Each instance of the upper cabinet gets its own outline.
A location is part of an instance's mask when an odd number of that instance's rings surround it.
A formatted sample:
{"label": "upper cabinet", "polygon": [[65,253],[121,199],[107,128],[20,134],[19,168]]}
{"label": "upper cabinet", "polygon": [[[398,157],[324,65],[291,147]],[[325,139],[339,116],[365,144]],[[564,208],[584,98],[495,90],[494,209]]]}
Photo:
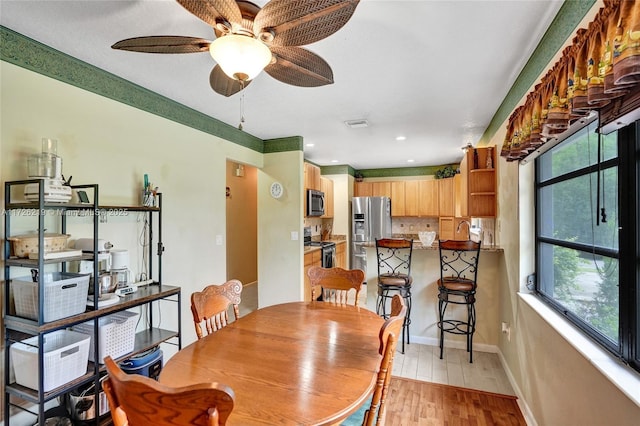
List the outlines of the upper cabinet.
{"label": "upper cabinet", "polygon": [[431,180],[422,180],[418,181],[418,216],[426,216],[435,217],[439,216],[439,187],[438,180],[433,179]]}
{"label": "upper cabinet", "polygon": [[305,191],[308,189],[312,189],[320,191],[322,190],[321,185],[321,172],[319,167],[307,162],[304,162],[304,187]]}
{"label": "upper cabinet", "polygon": [[405,181],[393,181],[390,183],[391,189],[391,216],[406,216],[405,187]]}
{"label": "upper cabinet", "polygon": [[365,197],[372,196],[373,190],[372,183],[370,182],[355,182],[354,189],[354,196],[357,197]]}
{"label": "upper cabinet", "polygon": [[481,217],[495,217],[497,212],[497,196],[496,171],[495,167],[496,161],[496,149],[493,147],[485,147],[483,148],[469,149],[465,158],[461,164],[461,173],[466,173],[467,177],[466,181],[468,194],[467,201],[468,214],[460,216]]}
{"label": "upper cabinet", "polygon": [[321,185],[321,190],[324,194],[325,206],[325,212],[322,218],[334,218],[334,184],[333,180],[324,177],[320,177]]}
{"label": "upper cabinet", "polygon": [[391,182],[387,181],[377,181],[375,182],[356,182],[354,188],[354,196],[359,197],[380,196],[391,197]]}
{"label": "upper cabinet", "polygon": [[455,199],[454,182],[454,178],[444,178],[438,180],[438,208],[439,216],[443,216],[452,217],[455,215]]}

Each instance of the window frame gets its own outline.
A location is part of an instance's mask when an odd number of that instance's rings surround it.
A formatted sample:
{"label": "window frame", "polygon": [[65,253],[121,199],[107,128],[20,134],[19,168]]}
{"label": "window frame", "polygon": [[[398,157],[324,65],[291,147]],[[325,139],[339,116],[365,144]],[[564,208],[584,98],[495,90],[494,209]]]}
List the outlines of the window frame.
{"label": "window frame", "polygon": [[[640,187],[640,120],[618,130],[617,141],[618,154],[616,158],[601,162],[599,169],[597,163],[557,176],[552,177],[540,182],[541,157],[552,155],[548,150],[535,159],[534,199],[535,203],[535,261],[536,269],[535,292],[537,296],[553,309],[602,346],[636,370],[640,372],[640,343],[637,338],[640,327],[640,256],[638,250],[640,239],[640,226],[638,226],[640,207],[640,198],[638,194]],[[545,265],[541,263],[540,247],[545,244],[614,258],[618,260],[619,276],[618,302],[619,306],[618,331],[618,344],[614,343],[582,318],[569,310],[554,298],[540,291],[542,276],[541,270]],[[588,176],[596,171],[616,167],[618,174],[618,250],[593,245],[541,236],[540,192],[542,188],[582,176]],[[553,146],[558,146],[590,127],[586,124],[561,139]],[[635,197],[624,196],[624,194],[635,194]]]}

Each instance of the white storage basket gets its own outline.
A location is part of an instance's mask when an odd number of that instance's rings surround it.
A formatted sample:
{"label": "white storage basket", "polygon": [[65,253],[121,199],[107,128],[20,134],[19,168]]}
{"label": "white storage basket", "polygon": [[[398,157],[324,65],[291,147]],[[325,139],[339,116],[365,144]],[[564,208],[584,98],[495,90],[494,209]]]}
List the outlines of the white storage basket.
{"label": "white storage basket", "polygon": [[[133,351],[134,347],[136,327],[139,314],[127,311],[123,311],[99,318],[98,334],[99,356],[99,361],[102,365],[106,356],[117,358]],[[74,326],[72,330],[88,335],[90,338],[89,360],[94,362],[94,323],[91,321]]]}
{"label": "white storage basket", "polygon": [[[59,330],[44,335],[43,376],[43,391],[47,392],[65,384],[87,373],[87,365],[89,350],[89,337],[83,334],[67,330]],[[38,390],[38,337],[36,336],[10,345],[10,356],[15,375],[16,383],[34,390]]]}
{"label": "white storage basket", "polygon": [[[44,274],[44,322],[54,321],[58,319],[75,315],[85,312],[89,285],[90,275],[70,273],[54,272]],[[37,320],[39,311],[38,296],[38,283],[33,281],[30,276],[12,279],[11,286],[14,297],[16,315],[27,318]]]}

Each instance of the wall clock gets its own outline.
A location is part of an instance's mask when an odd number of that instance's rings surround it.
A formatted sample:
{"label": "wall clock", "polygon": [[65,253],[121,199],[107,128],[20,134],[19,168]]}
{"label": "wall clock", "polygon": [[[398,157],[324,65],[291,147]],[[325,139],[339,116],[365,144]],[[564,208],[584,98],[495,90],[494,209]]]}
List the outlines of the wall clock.
{"label": "wall clock", "polygon": [[270,189],[270,193],[273,198],[278,199],[282,197],[284,190],[283,185],[279,182],[273,182],[271,185]]}

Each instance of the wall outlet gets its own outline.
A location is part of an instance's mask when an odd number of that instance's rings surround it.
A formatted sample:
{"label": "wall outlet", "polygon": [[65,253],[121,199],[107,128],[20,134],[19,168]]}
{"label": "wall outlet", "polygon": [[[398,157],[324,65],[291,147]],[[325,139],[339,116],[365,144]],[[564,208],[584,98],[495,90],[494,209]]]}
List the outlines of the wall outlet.
{"label": "wall outlet", "polygon": [[510,325],[506,322],[502,322],[501,325],[501,330],[503,334],[506,334],[507,339],[510,343],[510,331],[511,333]]}

